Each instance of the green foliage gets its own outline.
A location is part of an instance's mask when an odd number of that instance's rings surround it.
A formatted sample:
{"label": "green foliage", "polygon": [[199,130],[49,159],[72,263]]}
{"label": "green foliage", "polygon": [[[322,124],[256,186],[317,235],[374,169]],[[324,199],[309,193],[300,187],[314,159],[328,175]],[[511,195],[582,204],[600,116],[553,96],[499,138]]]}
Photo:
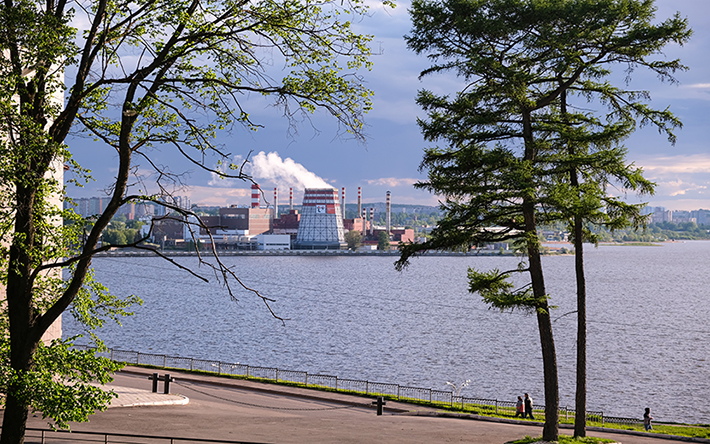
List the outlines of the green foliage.
{"label": "green foliage", "polygon": [[[571,436],[565,435],[560,435],[558,442],[560,444],[597,444],[614,443],[615,441],[611,439],[592,437],[575,438]],[[534,438],[527,435],[525,438],[509,442],[508,444],[531,444],[537,442],[543,441],[543,438],[541,437]]]}
{"label": "green foliage", "polygon": [[361,246],[362,238],[362,234],[358,231],[352,230],[345,233],[345,241],[349,249],[355,250]]}
{"label": "green foliage", "polygon": [[[362,141],[363,115],[370,109],[372,92],[363,86],[359,72],[370,68],[370,36],[354,33],[351,22],[368,11],[362,0],[343,2],[324,0],[261,1],[184,0],[132,1],[84,0],[75,2],[7,1],[0,6],[0,115],[0,277],[5,289],[0,335],[3,339],[2,382],[5,406],[2,442],[22,442],[28,408],[39,408],[60,426],[81,419],[110,399],[82,382],[91,378],[104,383],[113,367],[90,354],[72,352],[69,341],[45,346],[40,338],[69,306],[89,332],[107,319],[117,320],[136,299],[120,300],[110,297],[104,288],[92,280],[91,260],[95,253],[137,242],[139,227],[119,218],[109,224],[123,204],[149,200],[183,217],[194,213],[170,203],[170,191],[182,184],[180,175],[150,158],[154,149],[173,150],[194,165],[223,177],[250,179],[214,142],[218,132],[239,124],[256,131],[262,124],[252,120],[247,109],[251,98],[266,98],[282,110],[291,127],[320,109],[339,121],[340,127]],[[94,146],[117,158],[116,179],[102,213],[89,220],[59,209],[66,194],[60,179],[65,164],[75,173],[71,183],[81,186],[90,179],[90,172],[73,161],[65,140],[72,128],[100,142]],[[217,259],[212,268],[234,297],[226,280],[237,276]],[[156,194],[147,194],[144,177],[134,177],[143,169],[154,174]],[[271,68],[275,64],[284,67],[283,73]],[[217,157],[219,167],[214,169],[212,155]],[[102,346],[92,333],[91,340]]]}
{"label": "green foliage", "polygon": [[134,295],[121,299],[110,294],[107,287],[95,280],[93,270],[90,270],[85,277],[84,284],[77,294],[70,308],[70,312],[90,337],[92,343],[98,350],[103,350],[103,343],[95,334],[94,330],[102,328],[107,320],[111,320],[121,326],[121,318],[133,315],[133,311],[127,311],[131,307],[142,305],[142,300]]}
{"label": "green foliage", "polygon": [[[421,76],[453,71],[461,80],[461,90],[449,96],[422,89],[416,100],[428,116],[418,122],[425,140],[444,145],[427,148],[420,168],[428,173],[427,180],[414,185],[443,196],[444,217],[425,244],[406,244],[396,267],[401,270],[416,253],[430,249],[452,250],[493,242],[516,241],[529,260],[527,268],[501,273],[497,270],[486,273],[469,270],[470,290],[479,292],[492,307],[500,309],[534,308],[538,318],[545,373],[545,396],[548,406],[543,435],[548,442],[558,439],[558,396],[555,350],[540,255],[539,226],[562,221],[580,227],[579,220],[613,229],[642,226],[641,205],[631,205],[607,193],[610,185],[644,194],[653,192],[653,184],[642,177],[642,171],[627,162],[622,141],[637,128],[651,123],[674,142],[673,129],[681,124],[668,110],[654,110],[647,105],[648,93],[613,87],[607,80],[613,66],[626,65],[630,72],[639,66],[650,70],[662,79],[672,81],[675,72],[686,68],[677,60],[656,59],[666,44],[686,42],[691,33],[679,15],[656,24],[653,2],[640,0],[442,0],[414,0],[410,12],[413,28],[406,40],[410,49],[429,58],[431,65]],[[506,280],[512,272],[526,272],[530,285],[516,290]],[[576,238],[597,241],[589,229],[575,234]],[[580,103],[568,106],[570,99]]]}
{"label": "green foliage", "polygon": [[94,350],[81,351],[70,347],[76,338],[52,341],[48,346],[41,342],[34,355],[34,367],[28,371],[12,369],[9,357],[10,349],[9,338],[4,338],[0,343],[0,385],[2,392],[7,393],[11,386],[15,394],[36,412],[41,414],[43,418],[53,420],[52,427],[68,428],[70,422],[86,421],[89,415],[98,410],[104,410],[108,404],[116,395],[111,391],[105,391],[98,385],[112,381],[111,374],[121,368],[122,364],[116,363],[107,358],[97,356]]}
{"label": "green foliage", "polygon": [[538,308],[546,306],[547,301],[547,297],[540,298],[536,298],[530,286],[526,286],[522,288],[516,289],[509,279],[511,272],[501,272],[497,269],[486,271],[480,271],[470,268],[468,269],[469,287],[470,293],[478,293],[490,307],[502,311],[519,309],[533,314]]}
{"label": "green foliage", "polygon": [[390,241],[388,233],[384,231],[380,231],[378,234],[378,250],[382,250],[386,251],[390,249]]}

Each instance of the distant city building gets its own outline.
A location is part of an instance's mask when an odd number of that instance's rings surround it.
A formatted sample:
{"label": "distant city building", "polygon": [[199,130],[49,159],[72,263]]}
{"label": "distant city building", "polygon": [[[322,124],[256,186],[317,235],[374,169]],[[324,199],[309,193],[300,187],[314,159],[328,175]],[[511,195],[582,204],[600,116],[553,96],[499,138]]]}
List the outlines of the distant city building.
{"label": "distant city building", "polygon": [[75,213],[76,213],[83,217],[89,217],[99,215],[104,211],[104,199],[99,197],[92,197],[90,198],[81,198],[73,199],[73,204],[65,200],[64,203],[64,209],[73,209]]}

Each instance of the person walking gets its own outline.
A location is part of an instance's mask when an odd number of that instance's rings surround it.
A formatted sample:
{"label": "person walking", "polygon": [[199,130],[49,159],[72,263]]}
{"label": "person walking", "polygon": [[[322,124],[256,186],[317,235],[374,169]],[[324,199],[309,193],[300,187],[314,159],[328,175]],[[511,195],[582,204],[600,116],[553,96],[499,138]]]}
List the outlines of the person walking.
{"label": "person walking", "polygon": [[653,429],[651,424],[651,420],[654,418],[650,416],[650,408],[645,408],[645,411],[643,417],[643,421],[645,430],[648,431]]}
{"label": "person walking", "polygon": [[533,411],[533,401],[531,397],[530,397],[528,393],[525,393],[524,396],[525,397],[524,401],[524,405],[525,411],[523,417],[529,416],[530,418],[534,420]]}
{"label": "person walking", "polygon": [[517,399],[516,408],[516,412],[515,417],[521,416],[521,417],[525,418],[525,413],[523,400],[521,396],[518,396]]}

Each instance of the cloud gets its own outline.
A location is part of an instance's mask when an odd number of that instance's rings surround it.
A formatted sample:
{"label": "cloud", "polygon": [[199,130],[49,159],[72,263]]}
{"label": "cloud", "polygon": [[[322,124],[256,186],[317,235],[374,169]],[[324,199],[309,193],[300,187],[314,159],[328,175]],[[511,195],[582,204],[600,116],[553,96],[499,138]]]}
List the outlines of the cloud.
{"label": "cloud", "polygon": [[226,207],[230,205],[242,204],[246,204],[251,196],[251,191],[249,187],[239,188],[224,188],[200,186],[192,186],[184,193],[189,196],[192,203],[202,206],[215,206]]}
{"label": "cloud", "polygon": [[410,187],[411,186],[418,181],[418,179],[408,178],[380,178],[378,179],[373,179],[365,181],[367,184],[373,186],[386,186],[393,187],[406,186]]}
{"label": "cloud", "polygon": [[643,159],[638,161],[636,164],[642,167],[649,177],[654,175],[677,174],[704,173],[710,173],[710,154],[695,154],[693,155],[663,156]]}
{"label": "cloud", "polygon": [[708,189],[707,185],[692,183],[681,180],[674,180],[676,181],[658,182],[657,185],[657,195],[667,195],[672,197],[688,195],[689,194],[703,194],[703,191]]}

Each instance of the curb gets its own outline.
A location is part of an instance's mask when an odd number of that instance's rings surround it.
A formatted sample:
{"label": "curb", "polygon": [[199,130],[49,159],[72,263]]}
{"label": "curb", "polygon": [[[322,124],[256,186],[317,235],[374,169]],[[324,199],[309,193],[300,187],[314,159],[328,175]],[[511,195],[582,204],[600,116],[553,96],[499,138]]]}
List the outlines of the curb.
{"label": "curb", "polygon": [[[181,376],[176,378],[176,382],[183,381],[200,384],[205,384],[228,388],[233,388],[277,395],[304,399],[324,401],[344,405],[373,409],[377,407],[369,403],[361,403],[325,396],[319,396],[320,391],[313,389],[295,387],[296,389],[309,391],[313,393],[292,392],[262,387],[248,386],[229,382],[248,381],[242,379],[228,379],[224,381],[208,380],[197,377],[186,376],[180,370],[176,370]],[[544,426],[544,422],[534,421],[524,421],[512,419],[492,417],[473,414],[431,410],[413,410],[402,408],[384,406],[384,412],[407,416],[439,417],[474,420],[515,425]],[[651,433],[630,430],[614,429],[598,427],[587,427],[586,431],[637,436],[686,442],[710,444],[710,439]],[[124,368],[119,372],[141,376],[146,376],[147,372],[129,368]],[[559,424],[560,429],[574,429],[574,424]],[[341,394],[345,396],[357,396],[366,399],[373,399],[373,396],[350,394]],[[210,378],[219,378],[219,375],[204,375]],[[255,381],[249,381],[255,384],[260,384]],[[335,394],[335,392],[321,392]]]}
{"label": "curb", "polygon": [[[220,381],[208,380],[182,375],[179,377],[172,375],[177,383],[183,381],[198,384],[206,384],[221,387],[245,390],[276,395],[319,401],[325,401],[337,404],[365,408],[376,409],[376,406],[369,403],[362,403],[323,396],[318,396],[319,391],[302,388],[297,389],[313,391],[315,394],[310,394],[293,392],[289,392],[262,387],[254,387]],[[394,413],[405,413],[410,412],[410,410],[394,407],[384,407],[384,411]],[[145,372],[124,368],[119,372],[141,376],[145,376]],[[361,396],[365,399],[373,399],[373,397],[365,396]],[[345,396],[359,396],[354,394],[349,394]],[[217,375],[209,377],[220,377]],[[243,381],[235,379],[234,381]]]}

